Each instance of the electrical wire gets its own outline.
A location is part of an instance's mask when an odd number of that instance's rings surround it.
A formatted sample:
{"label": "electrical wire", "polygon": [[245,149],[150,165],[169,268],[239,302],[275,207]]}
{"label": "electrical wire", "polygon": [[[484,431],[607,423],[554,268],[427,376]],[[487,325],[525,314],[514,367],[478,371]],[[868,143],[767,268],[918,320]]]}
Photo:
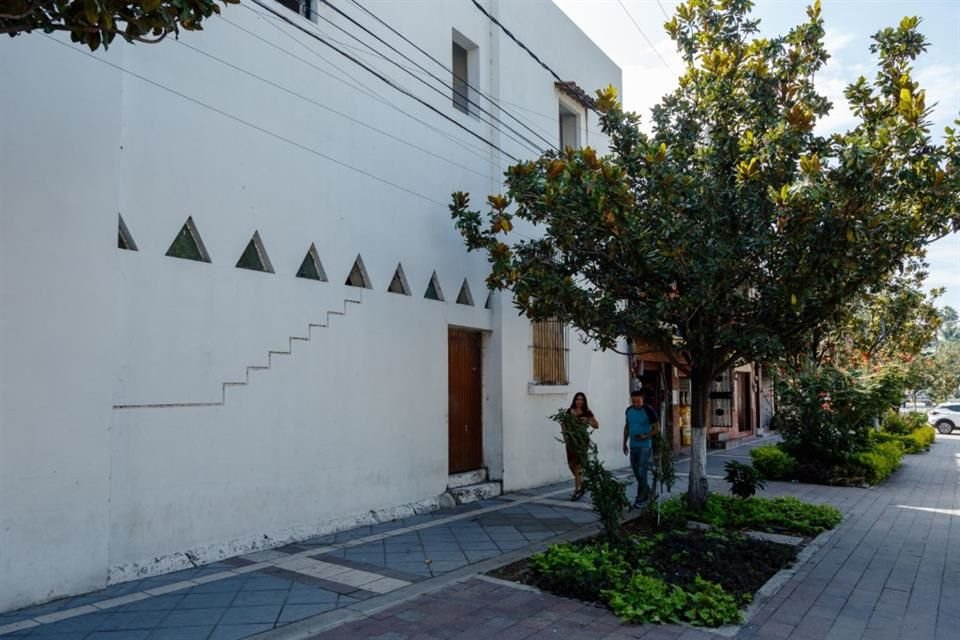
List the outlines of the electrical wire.
{"label": "electrical wire", "polygon": [[557,82],[563,83],[564,82],[558,74],[544,62],[496,18],[489,13],[477,0],[472,0],[473,5],[493,23],[497,26],[535,61],[555,78]]}
{"label": "electrical wire", "polygon": [[[444,80],[438,77],[398,50],[385,40],[326,0],[323,1],[325,5],[398,55],[414,65],[440,83],[449,93],[444,92],[382,52],[356,35],[322,14],[317,13],[317,17],[361,44],[387,62],[400,69],[431,90],[445,98],[449,98],[458,91],[450,84],[446,84]],[[476,108],[469,111],[476,115],[476,110],[489,117],[490,121],[483,121],[494,128],[498,128],[494,122],[509,130],[509,134],[500,129],[501,133],[519,144],[525,144],[541,155],[543,151],[541,146],[501,120],[489,111],[470,99],[469,96],[464,96],[468,104]],[[548,140],[547,145],[553,145]]]}
{"label": "electrical wire", "polygon": [[656,0],[656,3],[660,9],[661,12],[668,21],[672,18],[664,8],[660,0]]}
{"label": "electrical wire", "polygon": [[295,97],[365,128],[372,130],[380,134],[442,161],[461,168],[482,177],[490,177],[487,173],[481,172],[420,146],[330,107],[299,93],[207,52],[188,44],[182,40],[174,40],[180,45],[199,54]]}
{"label": "electrical wire", "polygon": [[137,73],[80,49],[46,34],[40,34],[45,38],[74,52],[119,71],[194,104],[268,136],[319,157],[347,169],[426,201],[446,208],[449,204],[440,201],[337,159],[322,152],[234,115]]}
{"label": "electrical wire", "polygon": [[[362,4],[357,0],[349,0],[357,7],[433,62],[452,76],[453,70],[427,51],[415,43],[406,36]],[[498,100],[493,99],[481,90],[470,83],[468,79],[464,79],[464,82],[469,89],[485,99],[485,100],[542,140],[549,146],[557,148],[551,141],[541,136],[528,125],[501,106]],[[426,69],[414,62],[417,67],[428,73]],[[333,7],[329,0],[324,0],[326,4]],[[433,78],[437,77],[430,74]]]}
{"label": "electrical wire", "polygon": [[647,43],[663,65],[672,73],[674,73],[673,69],[666,61],[656,48],[654,44],[641,28],[627,8],[622,0],[616,0],[633,25]]}
{"label": "electrical wire", "polygon": [[[267,22],[270,26],[320,60],[350,79],[346,80],[334,75],[327,70],[305,59],[248,29],[222,16],[219,19],[224,22],[328,77],[390,108],[457,144],[466,151],[499,170],[499,166],[491,161],[488,152],[488,145],[481,146],[470,140],[459,138],[434,126],[430,123],[402,109],[393,102],[387,100],[372,89],[355,78],[351,78],[348,73],[314,50],[272,22]],[[276,21],[276,17],[263,15],[251,9],[252,13],[266,20]]]}
{"label": "electrical wire", "polygon": [[520,160],[491,141],[476,133],[428,102],[417,96],[407,89],[399,85],[381,73],[362,62],[355,57],[329,42],[324,38],[306,29],[289,18],[266,4],[261,0],[252,0],[266,10],[281,18],[285,22],[326,46],[363,69],[392,88],[421,104],[441,117],[457,126],[501,153],[515,162]]}

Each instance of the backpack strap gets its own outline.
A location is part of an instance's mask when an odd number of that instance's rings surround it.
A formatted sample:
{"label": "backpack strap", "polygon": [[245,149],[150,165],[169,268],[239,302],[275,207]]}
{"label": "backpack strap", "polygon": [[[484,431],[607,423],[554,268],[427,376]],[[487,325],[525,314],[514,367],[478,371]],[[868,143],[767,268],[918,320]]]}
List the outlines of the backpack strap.
{"label": "backpack strap", "polygon": [[647,405],[644,405],[643,408],[647,416],[651,426],[659,422],[659,418],[658,414],[655,409]]}

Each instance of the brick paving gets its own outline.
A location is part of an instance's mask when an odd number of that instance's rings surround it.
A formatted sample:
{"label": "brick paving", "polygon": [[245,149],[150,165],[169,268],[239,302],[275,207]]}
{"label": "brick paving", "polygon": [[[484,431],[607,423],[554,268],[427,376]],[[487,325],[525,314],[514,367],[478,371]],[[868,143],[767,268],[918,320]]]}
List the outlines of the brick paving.
{"label": "brick paving", "polygon": [[[692,639],[722,637],[711,632],[679,626],[625,625],[604,609],[476,575],[567,536],[588,534],[596,521],[587,501],[567,503],[571,483],[560,483],[457,508],[359,528],[201,567],[112,586],[100,591],[0,615],[0,637],[60,640],[214,640],[255,637],[265,640],[378,638],[382,640],[427,640],[439,638],[609,638]],[[845,513],[845,521],[772,597],[761,605],[744,626],[725,635],[744,639],[845,640],[867,639],[936,640],[959,637],[960,615],[960,436],[940,436],[930,454],[906,457],[904,467],[881,487],[866,490],[771,482],[766,493],[834,504]],[[706,470],[718,489],[725,461],[748,459],[746,448],[710,453]],[[678,460],[677,493],[685,489],[688,460]]]}

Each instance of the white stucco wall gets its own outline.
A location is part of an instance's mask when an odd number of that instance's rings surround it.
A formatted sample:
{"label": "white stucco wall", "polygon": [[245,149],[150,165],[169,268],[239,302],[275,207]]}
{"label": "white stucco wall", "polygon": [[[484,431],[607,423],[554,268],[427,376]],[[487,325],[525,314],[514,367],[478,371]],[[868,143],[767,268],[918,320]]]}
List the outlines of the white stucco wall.
{"label": "white stucco wall", "polygon": [[[249,2],[195,33],[151,47],[119,43],[92,56],[39,34],[3,41],[0,71],[5,86],[0,105],[0,409],[0,611],[95,588],[112,581],[175,567],[189,551],[204,560],[341,526],[356,515],[413,503],[427,505],[445,489],[447,476],[447,327],[483,330],[485,463],[508,490],[566,477],[564,452],[545,416],[570,402],[569,395],[531,395],[530,322],[518,317],[505,294],[484,310],[486,258],[466,252],[445,208],[452,190],[468,190],[480,205],[509,161],[301,33],[252,13]],[[507,107],[545,136],[557,136],[555,80],[467,2],[367,2],[367,6],[439,59],[448,61],[453,28],[479,45],[477,85],[500,91]],[[619,71],[551,2],[490,2],[510,27],[558,72],[589,90],[620,81]],[[594,353],[571,337],[570,389],[587,391],[603,426],[598,434],[605,455],[616,456],[627,382],[622,356]],[[375,56],[352,52],[516,157],[535,155]],[[266,364],[268,350],[281,350],[361,292],[363,301],[272,362],[272,370],[251,372],[249,386],[228,389],[226,405],[120,409],[111,406],[218,402],[223,382],[245,380],[247,366]],[[211,265],[163,255],[187,217],[191,215],[211,256]],[[276,273],[251,272],[233,267],[255,230],[259,232]],[[330,281],[323,284],[293,277],[312,242]],[[360,253],[374,289],[361,291],[342,284]],[[414,295],[400,296],[385,291],[399,261]],[[139,251],[116,249],[117,212],[122,214]],[[435,270],[446,298],[443,303],[422,299],[428,280]],[[453,304],[466,277],[477,306]],[[596,119],[591,115],[580,139],[595,145]],[[401,142],[332,112],[330,108],[405,141]],[[227,67],[189,47],[229,61]]]}
{"label": "white stucco wall", "polygon": [[62,64],[76,56],[38,35],[31,41],[4,41],[0,58],[0,147],[3,151],[0,174],[0,610],[104,585],[106,580],[109,515],[108,494],[112,335],[116,214],[116,151],[119,145],[119,76],[96,67],[81,75],[63,73]]}

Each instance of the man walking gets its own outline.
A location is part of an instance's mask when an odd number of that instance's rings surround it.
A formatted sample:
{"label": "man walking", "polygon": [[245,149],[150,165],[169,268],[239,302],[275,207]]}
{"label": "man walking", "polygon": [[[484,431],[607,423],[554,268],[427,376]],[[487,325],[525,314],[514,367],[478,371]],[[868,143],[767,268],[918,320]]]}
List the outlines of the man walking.
{"label": "man walking", "polygon": [[653,438],[659,434],[659,419],[656,411],[649,403],[642,390],[633,390],[631,394],[631,405],[626,410],[623,437],[623,451],[625,455],[629,455],[631,467],[638,484],[638,491],[636,499],[633,504],[633,508],[640,508],[649,497],[650,488],[646,479],[652,456],[652,450]]}

